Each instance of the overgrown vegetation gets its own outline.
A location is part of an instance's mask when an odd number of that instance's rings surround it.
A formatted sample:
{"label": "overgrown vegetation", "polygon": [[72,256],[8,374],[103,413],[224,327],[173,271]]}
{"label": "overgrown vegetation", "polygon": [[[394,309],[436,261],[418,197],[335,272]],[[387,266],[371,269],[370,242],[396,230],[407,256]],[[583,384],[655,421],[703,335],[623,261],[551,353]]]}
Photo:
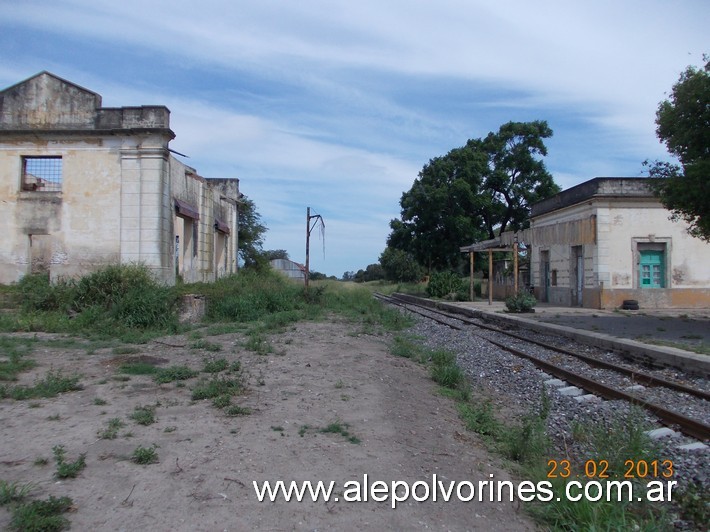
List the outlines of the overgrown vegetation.
{"label": "overgrown vegetation", "polygon": [[[180,331],[177,319],[177,302],[184,293],[204,293],[208,303],[206,321],[212,324],[203,331],[206,336],[246,331],[248,338],[248,348],[265,355],[272,352],[266,335],[282,329],[290,324],[303,319],[316,319],[329,313],[336,313],[360,323],[365,333],[372,333],[382,329],[397,330],[409,325],[411,320],[398,311],[387,308],[373,299],[370,290],[361,288],[352,289],[341,283],[326,281],[312,283],[307,293],[303,287],[268,269],[245,269],[238,274],[225,277],[213,283],[179,284],[173,287],[163,286],[154,279],[149,269],[140,265],[113,265],[101,269],[78,280],[61,280],[51,284],[46,276],[30,275],[4,290],[16,304],[16,312],[0,314],[0,331],[31,331],[64,332],[90,337],[102,343],[86,347],[92,351],[100,347],[113,347],[115,354],[134,354],[135,348],[112,345],[116,338],[125,343],[142,343],[154,337]],[[0,380],[10,380],[18,372],[28,368],[31,363],[25,356],[31,349],[17,341],[14,352],[0,362]],[[194,333],[190,348],[216,352],[222,349],[221,345],[204,339],[202,333]],[[146,374],[153,372],[150,368],[126,365],[122,369],[125,373]],[[14,340],[0,340],[7,343]]]}
{"label": "overgrown vegetation", "polygon": [[77,280],[60,280],[51,284],[46,275],[27,275],[10,288],[19,304],[19,312],[11,315],[3,315],[0,321],[0,329],[7,331],[32,331],[67,332],[112,337],[137,338],[136,332],[158,330],[177,330],[177,317],[175,313],[178,292],[157,282],[148,268],[142,265],[109,265]]}
{"label": "overgrown vegetation", "polygon": [[449,272],[436,272],[431,275],[426,291],[430,297],[451,299],[456,300],[467,300],[468,296],[467,289],[461,277],[457,273],[448,271]]}

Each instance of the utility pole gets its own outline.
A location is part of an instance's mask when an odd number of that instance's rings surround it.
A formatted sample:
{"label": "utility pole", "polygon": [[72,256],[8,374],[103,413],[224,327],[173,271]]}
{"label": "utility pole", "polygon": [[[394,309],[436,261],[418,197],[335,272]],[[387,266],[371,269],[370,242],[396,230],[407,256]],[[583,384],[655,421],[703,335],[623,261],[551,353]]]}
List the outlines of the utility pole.
{"label": "utility pole", "polygon": [[[311,215],[311,211],[310,207],[307,207],[306,241],[306,248],[305,271],[305,288],[307,292],[309,285],[309,277],[310,271],[309,266],[310,244],[310,235],[313,229],[319,221],[322,227],[326,227],[320,214]],[[312,226],[311,224],[311,220],[315,220]]]}

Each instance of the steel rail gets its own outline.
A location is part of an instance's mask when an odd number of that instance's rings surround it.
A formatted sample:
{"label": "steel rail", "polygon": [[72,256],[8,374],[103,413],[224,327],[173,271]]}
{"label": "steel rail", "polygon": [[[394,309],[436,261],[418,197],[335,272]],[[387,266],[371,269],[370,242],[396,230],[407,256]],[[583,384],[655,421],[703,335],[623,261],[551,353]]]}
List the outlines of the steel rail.
{"label": "steel rail", "polygon": [[[640,406],[653,413],[664,424],[678,427],[686,434],[702,441],[710,439],[710,426],[698,421],[653,403],[648,402],[635,395],[601,383],[578,374],[519,350],[482,336],[477,335],[485,340],[515,355],[529,360],[537,366],[554,376],[606,399],[620,399]],[[414,303],[408,302],[400,302],[393,298],[376,294],[378,298],[406,308]],[[455,329],[461,330],[464,328],[456,326],[420,312],[413,311],[421,315]],[[440,310],[418,305],[428,311],[444,315],[448,315]],[[453,316],[446,316],[452,319],[456,319],[464,322],[469,321]],[[496,331],[508,335],[505,331],[491,328]],[[480,324],[470,323],[471,325],[480,326]],[[522,338],[517,338],[525,341],[529,340]],[[487,329],[491,327],[482,327]]]}
{"label": "steel rail", "polygon": [[617,364],[598,359],[591,356],[575,352],[537,340],[529,338],[492,326],[476,322],[466,317],[460,317],[436,308],[404,300],[400,300],[419,307],[463,322],[472,325],[511,337],[521,341],[531,343],[556,352],[577,358],[593,366],[618,372],[629,377],[632,381],[652,386],[661,386],[681,392],[710,401],[710,392],[702,390],[683,384],[657,377],[648,373],[636,370]]}

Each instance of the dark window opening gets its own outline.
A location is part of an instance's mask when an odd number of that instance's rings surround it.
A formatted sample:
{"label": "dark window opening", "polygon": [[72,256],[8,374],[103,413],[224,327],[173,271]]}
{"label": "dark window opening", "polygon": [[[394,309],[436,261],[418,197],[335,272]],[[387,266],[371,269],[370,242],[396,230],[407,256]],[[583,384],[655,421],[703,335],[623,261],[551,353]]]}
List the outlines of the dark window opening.
{"label": "dark window opening", "polygon": [[62,191],[62,157],[23,157],[22,180],[22,190],[27,191],[54,192]]}

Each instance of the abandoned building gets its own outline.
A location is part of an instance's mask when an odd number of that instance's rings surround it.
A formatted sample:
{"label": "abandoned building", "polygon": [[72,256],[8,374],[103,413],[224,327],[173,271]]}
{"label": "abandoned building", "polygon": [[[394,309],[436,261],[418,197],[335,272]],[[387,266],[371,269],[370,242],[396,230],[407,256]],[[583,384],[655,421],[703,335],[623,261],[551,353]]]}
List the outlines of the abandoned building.
{"label": "abandoned building", "polygon": [[149,267],[161,281],[173,285],[179,275],[185,282],[210,281],[237,270],[237,234],[239,191],[239,179],[206,179],[174,156],[168,144],[176,136],[170,128],[170,111],[165,106],[103,107],[100,95],[47,72],[42,72],[0,92],[0,233],[0,284],[12,283],[31,273],[46,273],[53,280],[80,276],[106,264],[142,263]]}
{"label": "abandoned building", "polygon": [[[601,309],[621,308],[625,300],[636,300],[641,308],[710,308],[710,244],[688,235],[685,223],[670,221],[670,214],[652,193],[645,178],[595,178],[559,193],[532,206],[529,229],[517,233],[507,232],[495,239],[460,248],[464,252],[481,252],[491,248],[512,250],[514,246],[525,247],[529,255],[530,287],[539,301],[561,306],[576,306]],[[498,297],[512,294],[512,278],[492,293]]]}

